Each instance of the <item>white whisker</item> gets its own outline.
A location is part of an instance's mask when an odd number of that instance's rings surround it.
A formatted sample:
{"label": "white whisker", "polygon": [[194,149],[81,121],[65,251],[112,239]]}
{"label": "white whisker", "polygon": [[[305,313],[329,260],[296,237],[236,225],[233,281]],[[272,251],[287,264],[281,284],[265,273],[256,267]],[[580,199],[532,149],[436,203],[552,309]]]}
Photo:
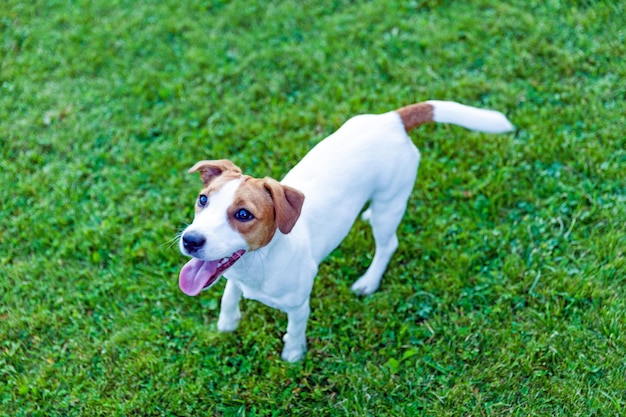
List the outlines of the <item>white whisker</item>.
{"label": "white whisker", "polygon": [[184,227],[178,229],[178,231],[175,236],[163,243],[158,246],[163,247],[167,247],[167,249],[169,249],[175,246],[181,238],[182,234],[188,225],[186,222]]}

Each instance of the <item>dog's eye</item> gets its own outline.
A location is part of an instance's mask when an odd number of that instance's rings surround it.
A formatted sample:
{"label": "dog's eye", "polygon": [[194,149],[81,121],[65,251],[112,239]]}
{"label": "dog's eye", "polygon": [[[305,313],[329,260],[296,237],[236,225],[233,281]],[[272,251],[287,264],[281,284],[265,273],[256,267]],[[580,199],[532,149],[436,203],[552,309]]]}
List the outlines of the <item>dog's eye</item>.
{"label": "dog's eye", "polygon": [[202,208],[206,206],[208,202],[208,197],[205,195],[199,195],[197,202],[198,206]]}
{"label": "dog's eye", "polygon": [[248,210],[244,209],[240,209],[234,213],[234,217],[238,220],[242,222],[246,222],[251,220],[255,218],[254,217]]}

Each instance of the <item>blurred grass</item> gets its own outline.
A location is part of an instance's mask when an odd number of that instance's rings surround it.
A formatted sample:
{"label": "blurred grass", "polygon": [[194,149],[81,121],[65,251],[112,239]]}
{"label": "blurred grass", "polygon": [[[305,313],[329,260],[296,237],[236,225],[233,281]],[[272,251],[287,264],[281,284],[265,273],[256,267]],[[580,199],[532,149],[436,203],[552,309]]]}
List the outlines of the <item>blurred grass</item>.
{"label": "blurred grass", "polygon": [[[625,197],[625,83],[624,2],[366,1],[279,2],[209,1],[175,2],[7,1],[0,10],[0,144],[2,173],[0,227],[0,414],[20,416],[85,415],[531,415],[623,416],[626,408]],[[172,240],[192,215],[192,201],[199,183],[184,171],[198,159],[228,157],[252,175],[281,177],[307,150],[355,113],[382,112],[431,97],[503,110],[519,128],[515,135],[488,136],[449,126],[427,126],[412,134],[424,157],[417,184],[400,231],[400,245],[378,293],[364,300],[350,294],[349,287],[371,260],[372,243],[367,226],[359,221],[342,246],[323,264],[313,292],[308,355],[304,362],[291,366],[278,360],[286,317],[255,302],[244,302],[241,329],[232,335],[218,335],[215,327],[222,284],[197,298],[186,298],[177,288],[177,272],[184,262]]]}

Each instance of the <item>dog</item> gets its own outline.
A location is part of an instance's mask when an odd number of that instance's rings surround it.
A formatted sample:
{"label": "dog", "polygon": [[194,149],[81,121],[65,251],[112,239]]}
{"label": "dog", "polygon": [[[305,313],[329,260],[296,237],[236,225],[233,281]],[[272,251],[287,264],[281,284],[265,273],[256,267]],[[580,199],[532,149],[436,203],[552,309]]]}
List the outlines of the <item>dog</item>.
{"label": "dog", "polygon": [[376,252],[368,269],[350,288],[358,295],[370,295],[379,287],[382,276],[398,244],[396,233],[414,185],[421,155],[408,134],[410,130],[428,122],[457,124],[471,130],[492,133],[505,133],[515,128],[501,112],[472,107],[449,101],[431,100],[407,106],[384,114],[354,116],[334,133],[319,143],[279,182],[268,177],[260,179],[244,175],[239,167],[225,159],[199,161],[189,169],[190,173],[199,172],[203,185],[195,203],[194,221],[181,233],[179,244],[181,253],[192,258],[180,271],[179,286],[183,293],[193,297],[215,284],[223,274],[227,279],[217,324],[218,332],[228,332],[236,330],[241,317],[238,301],[243,297],[256,300],[287,313],[288,321],[281,358],[289,362],[301,361],[306,351],[306,327],[310,312],[309,299],[319,264],[340,244],[365,205],[370,204],[363,214],[372,226]]}

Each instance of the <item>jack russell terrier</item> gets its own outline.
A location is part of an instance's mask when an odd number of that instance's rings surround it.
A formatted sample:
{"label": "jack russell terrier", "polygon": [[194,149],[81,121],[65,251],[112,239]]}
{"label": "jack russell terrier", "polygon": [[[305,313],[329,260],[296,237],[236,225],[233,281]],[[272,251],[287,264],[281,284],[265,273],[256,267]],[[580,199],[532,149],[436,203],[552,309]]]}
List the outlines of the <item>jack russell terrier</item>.
{"label": "jack russell terrier", "polygon": [[387,265],[398,244],[396,233],[416,178],[420,153],[406,132],[427,122],[453,123],[472,130],[493,133],[513,131],[513,126],[502,113],[445,101],[427,101],[379,115],[359,115],[348,120],[341,128],[318,144],[279,182],[270,178],[261,179],[243,175],[241,169],[228,160],[198,161],[188,172],[199,172],[204,186],[196,200],[194,221],[182,232],[179,244],[182,253],[193,258],[180,270],[179,287],[188,296],[196,296],[203,290],[215,284],[223,274],[227,279],[217,326],[220,332],[235,331],[240,320],[239,299],[243,297],[256,300],[287,313],[288,322],[281,358],[292,363],[301,359],[306,351],[306,327],[310,311],[309,299],[319,263],[336,248],[348,233],[359,213],[368,201],[370,205],[363,215],[371,224],[375,241],[375,255],[367,271],[350,288],[359,295],[369,295],[378,288]]}

